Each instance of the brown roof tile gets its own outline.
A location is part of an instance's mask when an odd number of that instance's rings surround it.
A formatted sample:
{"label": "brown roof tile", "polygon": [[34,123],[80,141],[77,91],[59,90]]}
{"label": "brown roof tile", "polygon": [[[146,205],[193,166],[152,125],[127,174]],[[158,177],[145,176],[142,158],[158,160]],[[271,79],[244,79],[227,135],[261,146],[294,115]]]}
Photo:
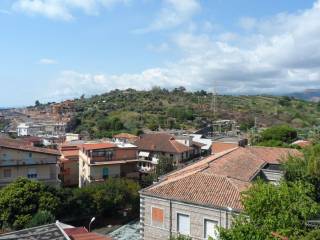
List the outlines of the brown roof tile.
{"label": "brown roof tile", "polygon": [[238,143],[234,143],[218,142],[213,142],[212,145],[212,153],[214,153],[214,154],[222,152],[227,150],[232,149],[238,146]]}
{"label": "brown roof tile", "polygon": [[238,147],[208,157],[177,171],[168,174],[158,183],[140,191],[144,194],[149,195],[202,205],[207,205],[225,208],[229,207],[240,210],[242,209],[241,200],[241,192],[245,190],[251,185],[251,181],[267,163],[278,164],[289,155],[300,155],[301,153],[294,149],[259,147]]}
{"label": "brown roof tile", "polygon": [[178,153],[186,152],[192,148],[185,145],[175,140],[174,136],[170,134],[164,133],[150,133],[148,134],[144,134],[142,135],[136,140],[134,144],[137,145],[140,150],[155,151],[161,152]]}
{"label": "brown roof tile", "polygon": [[22,142],[18,140],[5,138],[0,138],[0,147],[15,149],[23,151],[34,152],[47,154],[54,155],[60,155],[59,151],[52,149],[36,147],[30,146],[32,145],[25,144]]}
{"label": "brown roof tile", "polygon": [[104,143],[92,143],[84,144],[81,146],[85,149],[83,150],[90,150],[103,149],[112,148],[116,147],[116,145],[112,143],[106,142]]}
{"label": "brown roof tile", "polygon": [[117,138],[132,139],[136,139],[139,137],[137,136],[132,134],[126,133],[120,133],[115,135],[112,137]]}

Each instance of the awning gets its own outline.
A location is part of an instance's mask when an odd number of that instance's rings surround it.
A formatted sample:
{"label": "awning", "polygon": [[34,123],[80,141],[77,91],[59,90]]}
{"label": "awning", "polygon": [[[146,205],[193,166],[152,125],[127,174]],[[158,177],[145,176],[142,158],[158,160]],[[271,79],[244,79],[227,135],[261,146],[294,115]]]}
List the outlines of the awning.
{"label": "awning", "polygon": [[139,157],[149,157],[150,153],[151,152],[147,152],[141,151],[139,153]]}

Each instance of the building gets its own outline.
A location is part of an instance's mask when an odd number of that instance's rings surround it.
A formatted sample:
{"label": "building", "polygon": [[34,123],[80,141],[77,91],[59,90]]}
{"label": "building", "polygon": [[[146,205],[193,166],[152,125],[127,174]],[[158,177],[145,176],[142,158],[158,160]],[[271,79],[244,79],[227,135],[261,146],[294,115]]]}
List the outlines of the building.
{"label": "building", "polygon": [[282,172],[280,166],[281,161],[286,159],[290,155],[298,155],[301,153],[294,149],[258,147],[236,147],[236,148],[212,155],[186,167],[163,176],[159,182],[151,186],[140,191],[140,213],[141,235],[144,240],[158,240],[167,239],[172,235],[179,233],[184,235],[188,235],[195,239],[206,239],[210,236],[217,240],[216,226],[229,228],[232,222],[232,215],[240,213],[243,209],[241,202],[241,192],[249,188],[253,180],[259,177],[268,181],[276,184],[282,176]]}
{"label": "building", "polygon": [[195,158],[200,157],[202,144],[198,142],[193,141],[191,136],[176,136],[166,133],[150,133],[141,135],[134,143],[138,148],[138,154],[140,161],[139,163],[140,167],[140,171],[144,172],[148,172],[153,170],[155,166],[158,162],[161,157],[166,157],[172,159],[175,165],[179,165],[188,161]]}
{"label": "building", "polygon": [[60,180],[62,181],[62,185],[66,187],[74,186],[78,186],[79,182],[79,149],[81,148],[81,144],[76,144],[68,143],[60,146],[60,150],[61,156],[59,160],[60,172]]}
{"label": "building", "polygon": [[58,185],[59,183],[58,177],[59,169],[57,165],[57,161],[60,155],[58,151],[50,149],[35,147],[29,145],[22,141],[4,138],[0,138],[0,186],[4,186],[10,183],[15,180],[19,177],[24,177],[35,180],[38,180],[47,184],[54,185]]}
{"label": "building", "polygon": [[30,129],[28,124],[24,123],[20,123],[17,127],[17,134],[19,137],[24,136],[30,136]]}
{"label": "building", "polygon": [[87,143],[82,145],[79,152],[79,187],[81,187],[91,183],[98,182],[102,182],[106,179],[110,177],[133,177],[137,171],[137,147],[134,145],[126,143],[100,142],[96,143]]}
{"label": "building", "polygon": [[246,138],[242,138],[238,136],[236,137],[221,136],[217,138],[216,138],[212,141],[212,145],[211,150],[212,154],[215,154],[226,151],[226,150],[230,150],[236,147],[241,146],[245,147],[248,143],[248,141]]}
{"label": "building", "polygon": [[212,140],[207,138],[203,137],[203,135],[199,134],[190,134],[190,137],[191,135],[193,141],[203,144],[203,146],[201,148],[201,156],[211,155]]}
{"label": "building", "polygon": [[65,137],[66,123],[62,122],[50,122],[52,121],[47,122],[41,121],[43,122],[32,122],[22,123],[18,124],[17,128],[16,129],[17,134],[19,137],[24,136],[30,136],[45,137],[49,138],[54,137],[54,138]]}
{"label": "building", "polygon": [[43,225],[35,227],[12,232],[3,234],[0,234],[0,240],[22,240],[20,239],[29,240],[35,240],[33,239],[42,240],[49,240],[47,239],[54,240],[112,240],[112,238],[96,233],[90,232],[84,227],[74,227],[70,225],[67,225],[58,221],[55,222],[55,223]]}
{"label": "building", "polygon": [[120,133],[113,136],[113,141],[117,142],[130,143],[134,143],[138,138],[138,136],[132,134],[126,133]]}

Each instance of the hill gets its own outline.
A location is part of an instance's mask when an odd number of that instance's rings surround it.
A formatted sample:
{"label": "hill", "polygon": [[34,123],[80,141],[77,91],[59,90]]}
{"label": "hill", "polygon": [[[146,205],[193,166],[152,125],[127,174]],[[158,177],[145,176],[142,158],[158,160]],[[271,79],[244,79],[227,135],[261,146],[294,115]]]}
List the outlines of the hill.
{"label": "hill", "polygon": [[137,91],[132,89],[111,91],[107,93],[87,98],[76,99],[75,104],[75,114],[69,125],[69,130],[77,132],[87,133],[92,137],[100,137],[109,136],[121,131],[128,131],[133,133],[137,133],[142,129],[148,129],[155,130],[159,128],[168,129],[185,129],[194,130],[205,126],[214,119],[235,119],[240,125],[242,129],[250,128],[254,123],[255,117],[258,125],[264,127],[279,124],[286,123],[295,127],[307,127],[320,123],[320,105],[316,103],[297,99],[290,97],[269,96],[265,95],[249,96],[240,96],[220,95],[214,100],[212,94],[204,91],[192,92],[188,92],[182,87],[170,91],[165,89],[155,88],[149,91]]}
{"label": "hill", "polygon": [[320,100],[320,89],[306,89],[305,91],[301,92],[300,92],[289,94],[289,96],[296,97],[294,98],[301,99],[310,101],[319,102]]}

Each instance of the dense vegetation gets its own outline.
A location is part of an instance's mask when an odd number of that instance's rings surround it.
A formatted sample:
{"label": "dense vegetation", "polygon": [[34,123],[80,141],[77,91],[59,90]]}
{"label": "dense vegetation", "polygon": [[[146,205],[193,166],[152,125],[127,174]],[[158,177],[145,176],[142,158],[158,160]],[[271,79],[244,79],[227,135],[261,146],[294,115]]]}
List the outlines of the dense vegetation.
{"label": "dense vegetation", "polygon": [[260,132],[251,137],[251,144],[260,146],[277,147],[294,147],[290,144],[296,140],[297,140],[298,134],[297,130],[294,128],[287,125],[275,125]]}
{"label": "dense vegetation", "polygon": [[312,126],[319,123],[320,113],[320,105],[316,103],[299,100],[287,97],[263,96],[232,96],[222,95],[216,96],[215,102],[212,94],[204,91],[192,92],[188,92],[182,87],[171,90],[163,89],[156,87],[149,91],[138,91],[130,89],[124,91],[116,90],[100,95],[95,96],[88,98],[81,98],[76,100],[76,113],[69,125],[69,129],[73,131],[85,133],[92,137],[101,137],[110,136],[121,131],[126,131],[134,133],[138,133],[145,129],[156,130],[160,128],[167,129],[197,129],[207,125],[214,119],[234,119],[238,121],[242,130],[250,129],[256,121],[258,126],[268,126],[285,123],[299,128]]}
{"label": "dense vegetation", "polygon": [[306,224],[308,220],[317,219],[320,213],[320,157],[320,144],[305,149],[302,157],[292,157],[284,164],[285,178],[278,186],[260,181],[256,182],[247,192],[245,192],[242,199],[244,208],[243,214],[235,217],[235,222],[230,230],[220,229],[220,236],[222,240],[251,240],[278,239],[271,234],[274,233],[293,239],[314,240],[319,239],[319,229],[310,227]]}
{"label": "dense vegetation", "polygon": [[26,227],[49,223],[56,219],[67,221],[95,216],[97,217],[104,216],[116,216],[120,210],[127,209],[131,209],[133,213],[137,214],[139,210],[139,197],[138,193],[139,187],[135,182],[123,179],[110,179],[103,183],[95,185],[91,185],[80,189],[57,189],[52,187],[46,186],[42,183],[22,178],[19,179],[0,190],[0,225],[2,229],[21,229]]}

